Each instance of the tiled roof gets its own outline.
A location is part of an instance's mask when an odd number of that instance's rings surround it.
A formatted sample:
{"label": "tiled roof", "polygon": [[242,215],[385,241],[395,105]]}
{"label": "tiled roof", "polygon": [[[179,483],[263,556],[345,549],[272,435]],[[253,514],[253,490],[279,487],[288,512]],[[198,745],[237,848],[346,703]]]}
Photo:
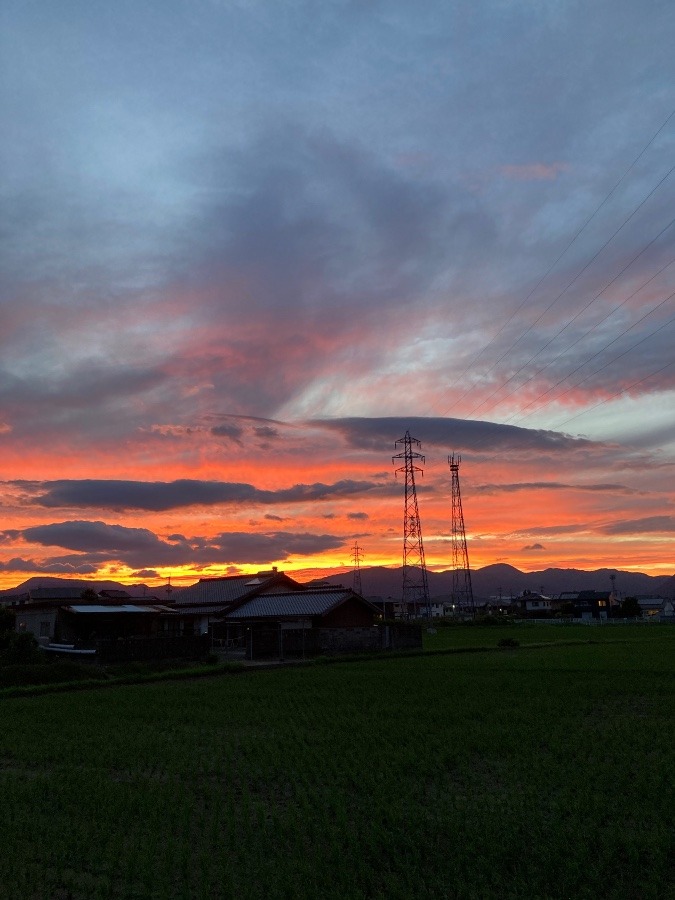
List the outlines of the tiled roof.
{"label": "tiled roof", "polygon": [[231,604],[211,604],[202,605],[194,604],[187,604],[184,606],[169,606],[163,608],[169,613],[175,615],[205,615],[218,616],[230,607]]}
{"label": "tiled roof", "polygon": [[65,608],[66,610],[77,613],[113,614],[128,613],[156,613],[160,608],[153,606],[129,605],[131,604],[121,605],[98,605],[88,604],[86,605],[71,605]]}
{"label": "tiled roof", "polygon": [[210,603],[228,604],[244,596],[265,582],[257,580],[252,584],[253,577],[248,575],[217,579],[204,579],[187,588],[175,591],[172,598],[175,603],[183,605],[188,604],[204,605]]}
{"label": "tiled roof", "polygon": [[37,588],[29,590],[31,601],[38,602],[48,600],[65,600],[80,599],[84,589],[81,587],[71,588],[73,587],[56,587],[52,588]]}
{"label": "tiled roof", "polygon": [[173,602],[178,605],[194,604],[198,605],[213,604],[229,604],[242,598],[253,592],[265,589],[266,584],[272,586],[276,580],[281,582],[281,590],[288,591],[288,577],[280,572],[274,572],[215,578],[206,578],[189,587],[174,591],[172,598]]}
{"label": "tiled roof", "polygon": [[334,607],[340,604],[352,593],[348,589],[338,591],[311,591],[263,595],[253,598],[227,614],[226,618],[233,619],[268,617],[273,618],[284,617],[324,615]]}

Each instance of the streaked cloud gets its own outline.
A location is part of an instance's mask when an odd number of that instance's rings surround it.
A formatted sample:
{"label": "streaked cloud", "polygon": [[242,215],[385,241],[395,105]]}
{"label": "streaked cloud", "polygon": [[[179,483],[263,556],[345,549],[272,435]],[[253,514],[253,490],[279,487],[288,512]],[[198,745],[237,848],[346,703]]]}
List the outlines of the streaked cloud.
{"label": "streaked cloud", "polygon": [[[673,53],[675,21],[664,4],[546,4],[388,3],[297,5],[167,1],[160,5],[88,6],[37,1],[4,9],[0,82],[2,201],[0,280],[0,422],[3,585],[17,573],[95,569],[128,580],[135,573],[218,573],[283,559],[296,568],[339,568],[357,522],[367,522],[368,559],[377,564],[399,564],[403,486],[392,461],[407,430],[422,443],[418,491],[431,565],[445,567],[452,494],[447,454],[460,454],[464,513],[477,565],[501,559],[527,567],[540,536],[550,565],[612,565],[622,552],[636,565],[668,565],[675,439],[670,412],[675,401],[675,333]],[[44,524],[45,510],[58,510],[62,523]]]}

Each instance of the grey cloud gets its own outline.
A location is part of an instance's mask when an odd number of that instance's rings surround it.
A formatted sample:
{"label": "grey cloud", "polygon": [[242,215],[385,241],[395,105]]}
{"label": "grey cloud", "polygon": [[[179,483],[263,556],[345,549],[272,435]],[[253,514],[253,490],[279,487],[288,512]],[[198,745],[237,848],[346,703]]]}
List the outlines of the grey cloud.
{"label": "grey cloud", "polygon": [[[12,423],[17,436],[39,432],[43,436],[51,430],[62,430],[77,426],[78,430],[86,429],[89,434],[119,433],[120,423],[123,418],[128,428],[146,422],[138,410],[138,399],[166,383],[166,375],[157,369],[130,365],[118,365],[113,362],[103,364],[99,361],[79,364],[63,371],[63,361],[39,359],[34,365],[30,374],[19,377],[6,370],[0,372],[0,412],[5,420]],[[135,398],[135,404],[127,405],[130,397]]]}
{"label": "grey cloud", "polygon": [[211,539],[200,537],[187,538],[177,533],[163,540],[149,530],[108,524],[101,521],[87,521],[79,520],[31,527],[24,530],[21,535],[26,542],[49,546],[57,546],[76,552],[82,556],[58,557],[56,564],[63,566],[101,564],[105,562],[120,562],[134,569],[187,564],[239,564],[260,563],[286,559],[293,555],[309,555],[342,547],[343,539],[334,535],[284,532],[256,533],[233,532],[222,533]]}
{"label": "grey cloud", "polygon": [[351,446],[383,452],[390,446],[392,453],[401,451],[401,447],[394,448],[395,442],[404,437],[406,431],[410,431],[412,437],[422,441],[422,453],[426,447],[435,446],[450,450],[472,450],[487,451],[491,449],[542,450],[554,452],[592,446],[591,442],[585,439],[571,437],[553,431],[531,430],[515,426],[450,418],[423,418],[411,416],[405,417],[313,419],[311,423],[340,433]]}
{"label": "grey cloud", "polygon": [[534,490],[573,491],[604,492],[628,494],[636,493],[635,490],[619,484],[582,484],[578,485],[554,482],[523,482],[519,483],[473,485],[472,492],[479,494],[511,493]]}
{"label": "grey cloud", "polygon": [[242,441],[241,439],[244,433],[244,429],[241,426],[231,423],[211,427],[211,434],[218,437],[225,437],[231,440],[238,445],[242,445]]}
{"label": "grey cloud", "polygon": [[276,440],[279,436],[279,430],[271,426],[258,426],[253,429],[256,436],[263,439],[270,440]]}
{"label": "grey cloud", "polygon": [[15,557],[5,562],[0,561],[0,571],[11,572],[26,572],[42,574],[65,575],[78,574],[82,575],[95,574],[97,570],[97,565],[82,561],[78,564],[71,564],[48,560],[40,561]]}
{"label": "grey cloud", "polygon": [[367,520],[369,517],[367,513],[363,512],[355,512],[347,514],[347,518],[351,520],[362,521]]}
{"label": "grey cloud", "polygon": [[22,535],[25,541],[46,546],[59,546],[72,550],[84,552],[125,552],[134,551],[141,547],[156,550],[160,542],[152,532],[143,528],[133,528],[117,525],[109,525],[101,521],[74,520],[66,522],[35,526],[23,530]]}
{"label": "grey cloud", "polygon": [[296,534],[288,532],[276,532],[269,534],[225,533],[220,535],[212,542],[219,552],[222,561],[242,564],[249,563],[262,563],[275,559],[285,559],[293,555],[311,555],[329,550],[338,549],[343,546],[343,539],[332,535]]}
{"label": "grey cloud", "polygon": [[527,545],[521,548],[521,552],[541,551],[545,549],[543,545],[539,543],[534,543],[536,544]]}
{"label": "grey cloud", "polygon": [[292,487],[275,491],[261,490],[249,484],[205,481],[185,479],[172,482],[146,482],[115,480],[85,480],[64,480],[40,483],[12,482],[14,486],[25,489],[28,502],[32,505],[48,508],[142,509],[152,511],[162,511],[197,505],[233,504],[240,505],[252,504],[271,505],[291,504],[362,495],[375,492],[383,494],[391,487],[372,482],[343,480],[332,484],[317,483],[308,485],[298,484]]}
{"label": "grey cloud", "polygon": [[671,533],[675,533],[675,517],[667,515],[659,515],[637,519],[620,521],[604,526],[599,530],[606,534],[640,534]]}
{"label": "grey cloud", "polygon": [[289,122],[261,135],[258,144],[249,145],[244,153],[214,158],[210,179],[215,184],[237,184],[236,194],[214,190],[210,195],[214,206],[204,208],[199,246],[213,242],[210,264],[214,273],[247,278],[254,273],[255,291],[240,295],[237,305],[248,310],[318,313],[322,306],[332,322],[349,323],[349,312],[358,305],[361,316],[369,316],[365,296],[390,306],[405,302],[413,289],[420,294],[448,264],[448,248],[469,247],[473,240],[485,250],[494,242],[494,229],[487,212],[480,209],[476,196],[460,185],[432,181],[387,165],[384,160],[358,145],[336,138],[326,131],[309,136],[305,128]]}
{"label": "grey cloud", "polygon": [[540,527],[535,527],[529,528],[524,531],[519,531],[512,534],[513,537],[548,536],[554,536],[566,534],[575,534],[587,532],[592,529],[592,525],[576,523],[574,524],[562,524]]}

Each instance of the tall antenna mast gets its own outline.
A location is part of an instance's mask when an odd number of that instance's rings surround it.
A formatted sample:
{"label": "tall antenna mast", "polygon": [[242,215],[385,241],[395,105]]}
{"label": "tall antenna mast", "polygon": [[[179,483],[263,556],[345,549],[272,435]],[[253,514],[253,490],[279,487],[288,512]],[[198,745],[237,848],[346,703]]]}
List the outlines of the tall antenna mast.
{"label": "tall antenna mast", "polygon": [[452,477],[452,599],[460,610],[465,612],[469,609],[473,616],[475,611],[467,546],[459,480],[459,466],[461,462],[461,456],[452,454],[448,459]]}
{"label": "tall antenna mast", "polygon": [[352,590],[361,597],[362,595],[362,584],[360,566],[360,562],[363,557],[362,551],[359,547],[356,541],[352,549],[353,575]]}
{"label": "tall antenna mast", "polygon": [[407,430],[405,436],[395,442],[395,448],[402,444],[405,449],[392,457],[394,464],[399,460],[403,460],[404,464],[395,470],[396,473],[405,472],[404,542],[403,549],[403,581],[402,596],[403,612],[406,617],[419,615],[420,607],[424,607],[429,620],[431,616],[431,609],[421,528],[415,483],[415,471],[423,474],[423,470],[415,464],[415,459],[425,463],[425,457],[420,453],[413,450],[413,445],[421,448],[420,441],[411,437]]}

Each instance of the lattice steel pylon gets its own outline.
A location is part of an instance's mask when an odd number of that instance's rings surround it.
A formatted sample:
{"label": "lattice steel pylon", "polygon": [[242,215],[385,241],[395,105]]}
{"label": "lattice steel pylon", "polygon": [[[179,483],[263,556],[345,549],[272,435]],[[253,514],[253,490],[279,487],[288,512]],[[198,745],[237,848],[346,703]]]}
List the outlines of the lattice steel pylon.
{"label": "lattice steel pylon", "polygon": [[360,596],[362,596],[362,585],[360,563],[363,557],[362,551],[357,542],[356,541],[352,549],[352,557],[353,569],[352,588],[354,592]]}
{"label": "lattice steel pylon", "polygon": [[402,606],[404,617],[418,617],[421,608],[425,609],[427,617],[431,617],[430,599],[415,481],[415,472],[423,473],[422,469],[415,464],[415,459],[425,463],[425,457],[420,453],[413,450],[413,444],[421,448],[420,441],[411,437],[407,430],[405,436],[395,442],[395,448],[402,444],[404,448],[402,452],[394,455],[392,459],[395,465],[397,460],[403,460],[404,464],[395,470],[396,474],[402,471],[405,475],[405,490]]}
{"label": "lattice steel pylon", "polygon": [[475,607],[472,588],[471,578],[459,479],[459,467],[461,460],[461,456],[452,454],[448,458],[452,479],[452,602],[462,612],[469,612],[475,616]]}

